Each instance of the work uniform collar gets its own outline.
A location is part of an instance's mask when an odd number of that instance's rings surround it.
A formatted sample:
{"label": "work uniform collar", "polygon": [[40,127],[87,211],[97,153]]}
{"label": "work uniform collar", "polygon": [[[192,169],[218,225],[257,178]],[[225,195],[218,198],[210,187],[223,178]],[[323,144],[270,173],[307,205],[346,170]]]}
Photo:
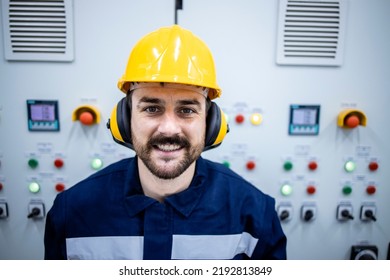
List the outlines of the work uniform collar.
{"label": "work uniform collar", "polygon": [[[188,188],[178,193],[168,196],[163,203],[169,205],[174,209],[186,217],[189,217],[192,212],[197,206],[206,186],[207,171],[204,159],[200,157],[197,161],[194,176]],[[140,181],[138,170],[137,157],[132,159],[130,164],[125,182],[125,204],[127,211],[130,216],[135,216],[150,206],[156,203],[161,203],[154,199],[144,195]]]}

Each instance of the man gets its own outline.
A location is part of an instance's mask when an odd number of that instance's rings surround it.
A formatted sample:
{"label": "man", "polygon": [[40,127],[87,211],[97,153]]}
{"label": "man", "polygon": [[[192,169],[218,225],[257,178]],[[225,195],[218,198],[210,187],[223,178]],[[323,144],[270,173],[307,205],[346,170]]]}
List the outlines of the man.
{"label": "man", "polygon": [[274,199],[265,194],[226,167],[201,158],[202,151],[219,146],[228,130],[223,113],[212,100],[220,95],[221,91],[217,84],[213,59],[209,49],[203,42],[189,31],[176,25],[160,29],[147,35],[138,42],[131,53],[125,73],[118,83],[119,89],[127,94],[114,109],[108,125],[115,141],[135,150],[135,158],[124,159],[105,168],[58,195],[47,216],[45,235],[45,259],[286,259],[286,239],[274,208]]}

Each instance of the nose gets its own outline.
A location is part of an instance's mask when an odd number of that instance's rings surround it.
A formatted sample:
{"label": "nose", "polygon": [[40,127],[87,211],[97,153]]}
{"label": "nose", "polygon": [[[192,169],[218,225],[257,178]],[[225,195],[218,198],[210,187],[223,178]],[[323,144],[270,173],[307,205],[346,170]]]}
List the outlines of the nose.
{"label": "nose", "polygon": [[165,112],[161,118],[159,123],[158,130],[159,133],[165,135],[173,135],[180,134],[181,130],[180,126],[180,122],[176,116],[173,112]]}

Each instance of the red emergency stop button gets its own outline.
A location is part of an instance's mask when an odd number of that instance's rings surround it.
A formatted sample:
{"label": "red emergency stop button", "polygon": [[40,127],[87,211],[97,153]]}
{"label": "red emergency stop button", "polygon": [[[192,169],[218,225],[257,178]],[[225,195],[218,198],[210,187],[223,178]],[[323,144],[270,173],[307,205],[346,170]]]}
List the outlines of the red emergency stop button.
{"label": "red emergency stop button", "polygon": [[354,115],[349,115],[351,116],[346,117],[345,121],[345,125],[349,128],[353,128],[357,127],[360,123],[360,120],[358,116]]}
{"label": "red emergency stop button", "polygon": [[63,167],[64,165],[64,161],[60,158],[58,158],[54,160],[54,166],[59,169]]}
{"label": "red emergency stop button", "polygon": [[238,114],[235,118],[236,123],[241,124],[243,123],[245,119],[244,115],[240,114]]}
{"label": "red emergency stop button", "polygon": [[369,170],[372,171],[376,171],[379,167],[378,163],[376,162],[370,162],[368,166]]}
{"label": "red emergency stop button", "polygon": [[248,170],[252,170],[255,169],[256,165],[257,164],[253,161],[249,161],[246,163],[246,167]]}
{"label": "red emergency stop button", "polygon": [[82,105],[75,109],[72,114],[72,120],[75,121],[80,121],[81,125],[89,126],[100,123],[100,114],[99,110],[95,107],[91,105]]}
{"label": "red emergency stop button", "polygon": [[367,194],[372,195],[376,192],[376,187],[372,185],[368,185],[370,186],[367,186],[366,191]]}
{"label": "red emergency stop button", "polygon": [[84,125],[88,125],[87,126],[94,124],[94,121],[95,123],[94,117],[92,113],[88,111],[84,111],[86,112],[82,112],[79,117],[79,121]]}

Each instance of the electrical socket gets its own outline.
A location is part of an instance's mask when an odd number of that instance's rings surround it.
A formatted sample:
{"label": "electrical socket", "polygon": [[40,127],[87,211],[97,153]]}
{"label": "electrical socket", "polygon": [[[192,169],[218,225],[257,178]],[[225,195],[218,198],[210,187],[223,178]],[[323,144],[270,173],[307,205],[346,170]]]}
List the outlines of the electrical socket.
{"label": "electrical socket", "polygon": [[[372,204],[368,204],[366,205],[362,205],[361,208],[360,215],[360,219],[363,221],[376,221],[376,206]],[[371,216],[366,215],[369,213],[371,213]]]}
{"label": "electrical socket", "polygon": [[[337,208],[337,212],[336,216],[337,220],[342,221],[346,221],[354,219],[353,215],[353,208],[351,204],[349,203],[340,203]],[[349,216],[345,216],[343,215],[343,211],[348,211],[346,212],[350,215]]]}
{"label": "electrical socket", "polygon": [[[30,202],[28,206],[28,218],[39,219],[43,219],[45,216],[45,208],[43,202]],[[33,212],[37,209],[40,211],[36,213]]]}
{"label": "electrical socket", "polygon": [[278,216],[281,221],[284,222],[290,221],[292,219],[292,215],[293,211],[292,206],[289,204],[280,204],[277,209]]}
{"label": "electrical socket", "polygon": [[306,221],[307,222],[311,221],[315,219],[317,215],[317,209],[316,205],[312,204],[303,204],[301,208],[301,216],[302,220]]}
{"label": "electrical socket", "polygon": [[0,202],[0,219],[3,219],[8,217],[8,206],[6,202]]}

